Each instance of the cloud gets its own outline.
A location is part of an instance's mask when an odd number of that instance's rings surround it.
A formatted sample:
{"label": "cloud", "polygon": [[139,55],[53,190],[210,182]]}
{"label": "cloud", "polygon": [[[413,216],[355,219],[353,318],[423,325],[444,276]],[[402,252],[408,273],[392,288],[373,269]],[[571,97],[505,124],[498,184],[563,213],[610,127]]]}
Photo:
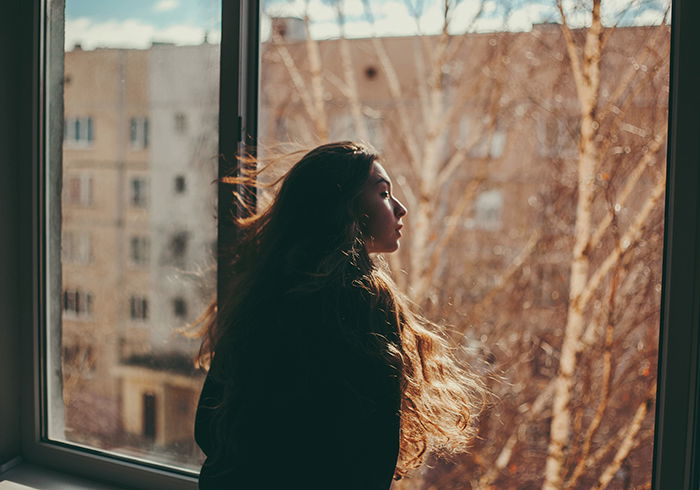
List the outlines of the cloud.
{"label": "cloud", "polygon": [[[79,43],[83,49],[93,49],[99,47],[130,48],[148,48],[154,42],[169,42],[178,45],[188,45],[199,44],[204,40],[205,30],[199,26],[184,24],[176,24],[165,27],[159,28],[152,24],[136,19],[129,19],[121,21],[113,21],[97,22],[85,17],[66,21],[65,28],[65,49],[69,50]],[[220,31],[210,33],[209,42],[217,42],[220,38]]]}
{"label": "cloud", "polygon": [[176,0],[159,0],[153,8],[154,11],[159,12],[163,12],[173,10],[178,7],[180,1]]}
{"label": "cloud", "polygon": [[[155,20],[130,18],[125,20],[97,21],[87,17],[66,20],[65,33],[65,49],[72,49],[75,44],[81,44],[84,50],[98,47],[147,48],[155,41],[184,45],[201,44],[205,35],[205,28],[184,22],[161,27],[156,26]],[[441,3],[434,0],[427,1],[419,19],[419,30],[412,14],[403,0],[371,1],[375,22],[372,26],[365,15],[361,0],[342,0],[346,19],[346,33],[348,37],[391,36],[402,36],[439,33],[442,26]],[[551,3],[539,1],[528,1],[511,10],[504,10],[500,1],[487,0],[485,11],[475,20],[478,9],[477,2],[461,1],[453,13],[450,32],[457,35],[468,29],[473,32],[516,31],[528,31],[533,23],[548,21],[559,21],[559,16]],[[609,0],[604,15],[604,24],[609,25],[625,11],[624,25],[651,25],[660,23],[663,13],[663,7],[669,0],[649,0],[638,8],[626,9],[635,0]],[[314,38],[321,39],[336,38],[340,34],[337,22],[337,13],[334,7],[324,0],[309,0],[309,9],[311,33]],[[306,0],[286,0],[268,5],[262,17],[261,39],[267,40],[269,36],[269,16],[286,16],[303,17]],[[582,27],[590,23],[590,12],[580,6],[576,0],[563,0],[571,27]],[[159,0],[153,9],[163,11],[174,8],[179,4],[179,0]],[[220,28],[209,32],[208,40],[212,43],[220,42]]]}

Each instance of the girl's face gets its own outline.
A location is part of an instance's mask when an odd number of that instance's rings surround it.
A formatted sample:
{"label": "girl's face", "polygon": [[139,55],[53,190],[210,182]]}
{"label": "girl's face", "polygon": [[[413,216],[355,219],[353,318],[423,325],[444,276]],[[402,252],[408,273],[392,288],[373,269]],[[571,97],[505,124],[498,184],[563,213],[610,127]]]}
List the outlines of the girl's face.
{"label": "girl's face", "polygon": [[391,181],[385,169],[379,163],[374,162],[371,169],[369,178],[365,185],[360,200],[361,212],[365,223],[366,247],[368,253],[394,252],[399,248],[400,230],[403,226],[401,222],[402,217],[406,215],[407,211],[403,204],[392,195],[392,186]]}

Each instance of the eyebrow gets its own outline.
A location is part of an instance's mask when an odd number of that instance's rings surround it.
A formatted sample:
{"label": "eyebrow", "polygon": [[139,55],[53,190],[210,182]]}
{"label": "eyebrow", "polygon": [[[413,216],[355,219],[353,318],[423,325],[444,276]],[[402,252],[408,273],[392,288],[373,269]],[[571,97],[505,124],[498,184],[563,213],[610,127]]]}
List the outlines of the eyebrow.
{"label": "eyebrow", "polygon": [[391,186],[391,182],[390,182],[386,179],[382,177],[379,177],[375,183],[375,185],[378,184],[382,183],[382,182],[387,184],[390,188]]}

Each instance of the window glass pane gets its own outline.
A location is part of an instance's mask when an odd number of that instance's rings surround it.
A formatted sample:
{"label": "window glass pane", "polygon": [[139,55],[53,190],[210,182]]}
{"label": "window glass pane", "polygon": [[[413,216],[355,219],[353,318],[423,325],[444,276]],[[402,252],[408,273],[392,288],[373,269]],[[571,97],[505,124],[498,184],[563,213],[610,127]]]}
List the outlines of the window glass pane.
{"label": "window glass pane", "polygon": [[[216,265],[211,244],[216,242],[215,206],[217,165],[218,71],[220,27],[220,2],[213,0],[102,2],[66,0],[64,74],[64,143],[62,155],[63,196],[50,196],[52,206],[61,205],[61,224],[49,233],[61,236],[61,289],[49,292],[63,313],[49,325],[49,336],[61,343],[52,368],[61,374],[59,386],[50,386],[48,435],[52,439],[195,470],[201,465],[202,456],[193,439],[194,411],[204,373],[193,365],[199,342],[181,333],[214,298]],[[192,122],[184,132],[186,120]]]}
{"label": "window glass pane", "polygon": [[408,211],[401,249],[387,258],[396,280],[430,319],[446,322],[453,340],[497,396],[479,421],[479,437],[469,453],[449,462],[435,460],[399,488],[484,488],[540,488],[546,479],[552,488],[648,488],[651,478],[662,246],[669,61],[670,2],[624,0],[612,2],[583,2],[558,2],[524,1],[301,1],[263,0],[259,134],[263,157],[280,144],[299,140],[309,146],[345,138],[367,140],[378,149]]}

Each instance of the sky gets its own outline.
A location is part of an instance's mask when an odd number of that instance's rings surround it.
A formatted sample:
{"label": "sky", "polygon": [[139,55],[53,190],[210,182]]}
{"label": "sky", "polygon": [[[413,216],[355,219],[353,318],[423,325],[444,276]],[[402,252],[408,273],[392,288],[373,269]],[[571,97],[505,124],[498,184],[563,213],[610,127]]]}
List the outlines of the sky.
{"label": "sky", "polygon": [[[102,47],[147,48],[153,42],[169,42],[179,45],[200,44],[206,35],[209,42],[218,43],[220,39],[221,0],[119,0],[105,1],[83,0],[66,0],[65,49],[69,50],[79,43],[84,50]],[[442,0],[369,0],[375,23],[369,23],[363,0],[262,0],[261,37],[264,41],[269,35],[269,16],[302,16],[308,2],[312,36],[321,39],[337,37],[339,33],[336,5],[339,1],[345,16],[346,36],[353,37],[411,35],[418,33],[429,34],[439,32],[442,24]],[[559,21],[554,0],[454,0],[454,6],[451,17],[450,32],[528,31],[534,23]],[[605,24],[640,25],[658,24],[662,19],[668,0],[603,0],[603,15]],[[584,26],[589,21],[585,9],[590,0],[564,0],[570,22],[575,26]],[[479,5],[483,1],[483,8],[479,14]],[[416,24],[416,10],[419,20]]]}

